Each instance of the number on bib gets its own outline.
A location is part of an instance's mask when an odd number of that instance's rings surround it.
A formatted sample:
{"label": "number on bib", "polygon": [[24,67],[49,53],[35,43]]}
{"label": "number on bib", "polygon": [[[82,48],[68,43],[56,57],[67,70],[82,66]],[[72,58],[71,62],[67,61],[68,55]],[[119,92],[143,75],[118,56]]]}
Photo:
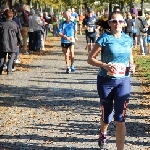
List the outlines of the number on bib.
{"label": "number on bib", "polygon": [[120,77],[124,76],[126,71],[126,67],[125,64],[121,63],[113,63],[113,65],[116,69],[112,72],[108,72],[107,75],[116,77]]}

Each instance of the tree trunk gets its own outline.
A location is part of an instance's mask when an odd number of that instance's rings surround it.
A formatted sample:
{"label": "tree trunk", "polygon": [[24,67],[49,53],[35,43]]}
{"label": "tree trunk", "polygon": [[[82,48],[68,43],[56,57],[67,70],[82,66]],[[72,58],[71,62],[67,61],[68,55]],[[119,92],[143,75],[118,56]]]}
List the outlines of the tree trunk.
{"label": "tree trunk", "polygon": [[112,11],[112,3],[110,1],[109,6],[109,13],[113,12]]}
{"label": "tree trunk", "polygon": [[121,11],[123,12],[124,6],[124,1],[121,1],[120,4]]}
{"label": "tree trunk", "polygon": [[132,12],[132,10],[133,0],[130,0],[130,12]]}
{"label": "tree trunk", "polygon": [[145,0],[141,0],[141,7],[142,17],[144,13],[144,7],[143,9],[144,1]]}

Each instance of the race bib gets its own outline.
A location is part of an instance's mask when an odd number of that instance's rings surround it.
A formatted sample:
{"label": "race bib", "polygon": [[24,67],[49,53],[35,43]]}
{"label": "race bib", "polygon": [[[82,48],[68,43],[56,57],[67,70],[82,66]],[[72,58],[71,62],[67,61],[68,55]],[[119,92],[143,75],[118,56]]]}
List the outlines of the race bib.
{"label": "race bib", "polygon": [[92,27],[88,27],[88,32],[94,32],[94,28]]}
{"label": "race bib", "polygon": [[123,63],[113,63],[113,64],[116,69],[112,72],[108,72],[107,75],[115,77],[120,77],[125,76],[126,68],[125,64]]}

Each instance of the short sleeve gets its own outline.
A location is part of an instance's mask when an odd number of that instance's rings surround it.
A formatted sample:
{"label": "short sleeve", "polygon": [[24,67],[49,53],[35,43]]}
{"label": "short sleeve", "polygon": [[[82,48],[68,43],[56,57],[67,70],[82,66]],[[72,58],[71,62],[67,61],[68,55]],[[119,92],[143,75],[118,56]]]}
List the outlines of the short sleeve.
{"label": "short sleeve", "polygon": [[96,40],[96,44],[97,43],[101,46],[105,46],[106,39],[105,34],[103,34]]}
{"label": "short sleeve", "polygon": [[78,18],[78,14],[76,12],[75,18]]}
{"label": "short sleeve", "polygon": [[60,23],[58,31],[58,33],[62,32],[63,28],[63,23],[64,22]]}

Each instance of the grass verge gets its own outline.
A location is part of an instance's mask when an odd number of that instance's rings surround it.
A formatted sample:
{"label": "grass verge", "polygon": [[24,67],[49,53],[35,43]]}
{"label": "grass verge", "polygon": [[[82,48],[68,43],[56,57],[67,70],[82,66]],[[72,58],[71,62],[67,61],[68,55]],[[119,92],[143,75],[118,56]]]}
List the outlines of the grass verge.
{"label": "grass verge", "polygon": [[138,54],[138,52],[141,50],[137,49],[133,49],[133,53],[136,66],[136,71],[137,77],[141,82],[141,86],[143,99],[149,100],[147,102],[147,107],[150,108],[150,100],[149,102],[150,96],[150,55],[143,56]]}
{"label": "grass verge", "polygon": [[135,62],[135,63],[137,67],[136,68],[138,72],[141,76],[141,77],[145,77],[146,80],[150,81],[150,56],[137,56],[134,58]]}

